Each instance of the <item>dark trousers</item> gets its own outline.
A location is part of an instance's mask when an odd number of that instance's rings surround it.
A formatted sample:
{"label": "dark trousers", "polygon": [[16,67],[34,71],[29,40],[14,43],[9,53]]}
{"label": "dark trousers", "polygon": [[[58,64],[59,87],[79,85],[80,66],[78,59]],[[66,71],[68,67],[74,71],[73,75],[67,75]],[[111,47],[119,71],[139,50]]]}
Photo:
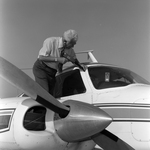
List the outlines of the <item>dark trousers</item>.
{"label": "dark trousers", "polygon": [[58,71],[54,69],[49,67],[43,62],[41,60],[37,59],[37,60],[34,64],[33,69],[33,73],[35,77],[35,81],[47,91],[52,94],[53,94],[53,90],[55,85],[55,76],[57,72]]}

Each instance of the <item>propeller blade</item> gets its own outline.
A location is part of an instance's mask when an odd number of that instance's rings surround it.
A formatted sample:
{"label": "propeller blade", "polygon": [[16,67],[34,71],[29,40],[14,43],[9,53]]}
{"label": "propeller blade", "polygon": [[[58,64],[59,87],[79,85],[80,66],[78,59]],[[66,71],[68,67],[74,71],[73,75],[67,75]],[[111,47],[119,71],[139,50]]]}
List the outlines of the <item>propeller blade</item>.
{"label": "propeller blade", "polygon": [[66,116],[69,112],[69,108],[64,105],[57,100],[44,89],[32,79],[22,71],[18,68],[6,60],[4,58],[0,57],[0,76],[18,88],[24,91],[24,93],[31,97],[33,99],[37,101],[46,107],[59,114],[62,116]]}
{"label": "propeller blade", "polygon": [[114,150],[136,150],[129,145],[116,136],[110,132],[106,130],[103,130],[102,132],[98,134],[93,136],[92,138],[95,143],[105,150],[111,150],[109,149]]}

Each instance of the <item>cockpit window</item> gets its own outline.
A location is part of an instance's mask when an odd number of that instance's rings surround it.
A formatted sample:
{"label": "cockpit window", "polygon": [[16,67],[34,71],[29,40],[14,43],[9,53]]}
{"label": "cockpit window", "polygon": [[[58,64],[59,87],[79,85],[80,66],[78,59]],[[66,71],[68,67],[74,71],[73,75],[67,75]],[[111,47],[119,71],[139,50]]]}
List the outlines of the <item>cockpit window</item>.
{"label": "cockpit window", "polygon": [[86,89],[83,82],[81,77],[80,72],[77,68],[76,70],[74,70],[61,74],[56,77],[56,83],[54,91],[54,95],[56,98],[61,97],[73,95],[78,94],[84,93],[86,90]]}
{"label": "cockpit window", "polygon": [[113,87],[128,86],[126,85],[137,83],[150,84],[150,83],[138,75],[133,72],[130,71],[125,69],[113,67],[104,67],[100,66],[102,67],[90,67],[88,68],[90,77],[93,84],[96,89],[112,88]]}
{"label": "cockpit window", "polygon": [[8,131],[10,128],[11,121],[14,111],[15,110],[0,110],[0,132]]}
{"label": "cockpit window", "polygon": [[45,127],[45,122],[46,108],[41,106],[35,106],[31,108],[26,112],[23,123],[24,128],[26,128],[28,130],[36,131],[40,131],[45,130],[46,126]]}

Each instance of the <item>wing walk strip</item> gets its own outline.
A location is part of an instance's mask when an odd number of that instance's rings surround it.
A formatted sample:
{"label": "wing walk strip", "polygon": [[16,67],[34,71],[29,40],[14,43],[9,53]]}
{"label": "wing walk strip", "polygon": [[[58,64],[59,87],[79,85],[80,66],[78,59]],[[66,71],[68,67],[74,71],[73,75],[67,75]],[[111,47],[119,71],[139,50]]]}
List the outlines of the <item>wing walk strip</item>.
{"label": "wing walk strip", "polygon": [[96,106],[102,109],[108,113],[112,117],[114,122],[121,122],[119,121],[126,122],[150,122],[150,104],[136,104],[132,103],[134,104],[128,103],[108,103],[110,104],[104,103],[98,103],[93,105]]}

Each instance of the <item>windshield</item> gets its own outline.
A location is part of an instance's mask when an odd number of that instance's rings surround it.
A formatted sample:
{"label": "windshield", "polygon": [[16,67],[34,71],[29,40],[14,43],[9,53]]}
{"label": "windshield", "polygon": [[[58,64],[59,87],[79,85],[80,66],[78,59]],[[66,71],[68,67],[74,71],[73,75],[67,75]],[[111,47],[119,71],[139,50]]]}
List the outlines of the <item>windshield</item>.
{"label": "windshield", "polygon": [[140,76],[133,72],[129,70],[115,67],[107,67],[101,66],[98,66],[94,67],[90,67],[88,68],[90,77],[93,84],[95,88],[99,89],[106,88],[114,87],[125,86],[130,84],[139,83],[146,84],[150,85],[150,83],[144,79]]}
{"label": "windshield", "polygon": [[128,70],[122,69],[122,71],[126,71],[123,73],[128,77],[132,78],[133,82],[133,83],[137,83],[148,84],[150,85],[150,82],[149,82],[137,74],[133,72]]}

